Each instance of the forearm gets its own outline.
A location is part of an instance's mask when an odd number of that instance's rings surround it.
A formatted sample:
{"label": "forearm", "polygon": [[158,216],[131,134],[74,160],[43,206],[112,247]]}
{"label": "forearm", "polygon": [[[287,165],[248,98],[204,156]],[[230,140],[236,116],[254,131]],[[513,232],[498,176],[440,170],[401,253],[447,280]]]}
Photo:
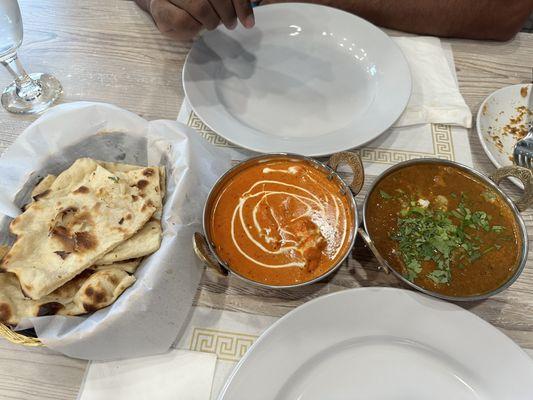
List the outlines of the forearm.
{"label": "forearm", "polygon": [[[299,0],[305,2],[321,4],[345,10],[360,16],[380,26],[409,32],[447,37],[456,37],[476,39],[485,39],[506,40],[511,38],[523,25],[525,21],[533,10],[533,0]],[[284,2],[290,0],[267,0],[263,3],[271,3]]]}

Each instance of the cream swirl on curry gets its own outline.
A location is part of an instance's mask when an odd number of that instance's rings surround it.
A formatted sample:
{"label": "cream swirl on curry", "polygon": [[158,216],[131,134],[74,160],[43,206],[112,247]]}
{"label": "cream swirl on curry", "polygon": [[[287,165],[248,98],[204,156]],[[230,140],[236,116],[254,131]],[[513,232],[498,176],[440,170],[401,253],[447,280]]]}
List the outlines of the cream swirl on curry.
{"label": "cream swirl on curry", "polygon": [[334,266],[346,253],[351,243],[354,226],[354,218],[348,195],[342,192],[339,182],[335,179],[330,179],[324,170],[305,160],[285,158],[277,158],[251,165],[230,178],[218,191],[213,203],[209,228],[218,256],[234,271],[252,280],[273,285],[287,285],[311,280],[322,275]]}

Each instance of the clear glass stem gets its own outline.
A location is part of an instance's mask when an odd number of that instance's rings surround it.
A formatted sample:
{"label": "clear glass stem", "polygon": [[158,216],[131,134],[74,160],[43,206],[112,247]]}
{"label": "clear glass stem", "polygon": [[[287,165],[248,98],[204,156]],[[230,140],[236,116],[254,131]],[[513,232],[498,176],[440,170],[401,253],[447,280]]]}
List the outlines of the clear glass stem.
{"label": "clear glass stem", "polygon": [[15,83],[17,90],[17,94],[26,101],[30,101],[35,99],[41,95],[42,91],[42,87],[28,75],[21,63],[16,53],[14,54],[1,61],[1,62],[15,79]]}

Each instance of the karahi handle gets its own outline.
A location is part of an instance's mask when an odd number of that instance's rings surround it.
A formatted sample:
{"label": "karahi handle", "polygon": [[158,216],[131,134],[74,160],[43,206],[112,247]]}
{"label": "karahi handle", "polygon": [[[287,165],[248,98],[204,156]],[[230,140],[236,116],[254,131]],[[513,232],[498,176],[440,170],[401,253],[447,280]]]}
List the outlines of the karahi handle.
{"label": "karahi handle", "polygon": [[334,153],[329,159],[327,163],[328,166],[336,172],[340,164],[344,164],[348,165],[352,171],[354,175],[352,181],[348,186],[351,190],[354,196],[358,194],[362,188],[364,183],[364,169],[362,161],[359,154],[351,152],[345,151],[344,152]]}
{"label": "karahi handle", "polygon": [[193,236],[193,248],[197,256],[205,265],[219,274],[223,276],[228,276],[228,271],[219,262],[215,260],[208,245],[207,241],[204,235],[196,231]]}
{"label": "karahi handle", "polygon": [[510,177],[514,177],[520,180],[524,187],[524,192],[521,198],[514,202],[519,211],[524,211],[533,205],[533,171],[527,168],[514,165],[503,167],[498,169],[488,177],[498,185],[504,178]]}

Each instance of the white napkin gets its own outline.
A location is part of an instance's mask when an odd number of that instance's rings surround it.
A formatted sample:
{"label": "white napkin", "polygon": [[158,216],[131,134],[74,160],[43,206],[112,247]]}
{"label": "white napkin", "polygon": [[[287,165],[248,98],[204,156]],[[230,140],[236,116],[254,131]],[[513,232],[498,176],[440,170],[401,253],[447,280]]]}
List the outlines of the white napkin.
{"label": "white napkin", "polygon": [[174,400],[178,399],[189,400],[209,400],[217,358],[215,354],[182,350],[171,350],[168,352],[160,355],[110,362],[90,362],[84,382],[77,400]]}
{"label": "white napkin", "polygon": [[456,81],[447,61],[440,39],[432,37],[393,37],[394,41],[398,44],[405,56],[411,70],[412,86],[412,93],[406,109],[394,126],[399,127],[428,123],[437,124],[455,125],[470,128],[472,124],[472,115],[460,92]]}

